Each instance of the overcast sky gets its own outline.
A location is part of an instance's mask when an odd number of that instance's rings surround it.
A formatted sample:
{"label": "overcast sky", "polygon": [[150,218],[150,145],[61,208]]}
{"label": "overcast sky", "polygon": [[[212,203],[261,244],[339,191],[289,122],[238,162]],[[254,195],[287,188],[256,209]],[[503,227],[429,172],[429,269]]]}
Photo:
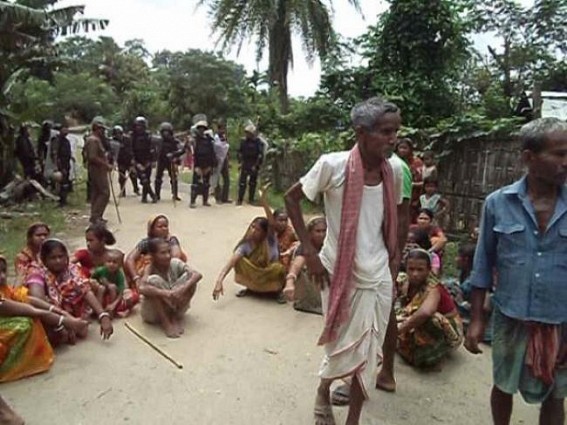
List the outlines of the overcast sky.
{"label": "overcast sky", "polygon": [[[197,0],[62,0],[57,6],[82,4],[86,6],[85,17],[110,19],[110,23],[106,30],[97,33],[97,35],[111,36],[121,45],[127,40],[135,38],[143,39],[148,49],[152,52],[163,49],[184,51],[190,48],[198,48],[204,50],[214,50],[216,39],[213,35],[205,7],[196,9]],[[387,4],[382,0],[360,0],[363,17],[345,0],[334,0],[334,24],[337,31],[348,38],[363,34],[367,26],[375,22],[376,16],[386,8]],[[320,66],[317,62],[310,68],[305,61],[300,44],[296,42],[294,46],[295,58],[294,68],[289,75],[289,91],[292,96],[308,96],[314,93],[319,83]],[[253,43],[244,45],[238,57],[235,50],[227,57],[243,64],[249,72],[257,68],[262,71],[267,68],[265,61],[258,66],[255,60],[255,47]],[[532,4],[533,0],[520,0],[524,4]]]}

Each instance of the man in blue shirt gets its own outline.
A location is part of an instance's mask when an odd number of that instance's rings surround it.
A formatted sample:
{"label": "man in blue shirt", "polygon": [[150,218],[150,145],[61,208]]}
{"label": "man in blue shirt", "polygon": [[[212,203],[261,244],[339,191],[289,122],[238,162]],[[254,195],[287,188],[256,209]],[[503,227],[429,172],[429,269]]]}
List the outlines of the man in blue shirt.
{"label": "man in blue shirt", "polygon": [[478,346],[484,332],[483,303],[487,290],[494,290],[493,367],[494,386],[491,397],[492,414],[495,425],[509,425],[511,416],[514,395],[518,390],[528,403],[542,403],[539,425],[564,424],[565,416],[563,404],[567,389],[567,237],[567,123],[556,118],[543,118],[530,123],[521,128],[522,158],[528,171],[522,179],[493,193],[486,199],[471,279],[472,287],[472,319],[465,346],[472,353],[481,353]]}

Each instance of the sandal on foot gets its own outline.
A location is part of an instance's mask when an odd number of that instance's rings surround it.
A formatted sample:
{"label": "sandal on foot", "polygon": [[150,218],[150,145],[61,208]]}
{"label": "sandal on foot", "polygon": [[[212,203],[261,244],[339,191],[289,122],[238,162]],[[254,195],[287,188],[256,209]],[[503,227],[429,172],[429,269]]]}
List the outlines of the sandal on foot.
{"label": "sandal on foot", "polygon": [[314,409],[314,424],[317,425],[336,425],[336,424],[332,409],[332,406],[328,405],[316,405]]}
{"label": "sandal on foot", "polygon": [[333,390],[331,395],[331,399],[332,405],[337,406],[347,406],[350,402],[350,386],[347,384],[342,384]]}

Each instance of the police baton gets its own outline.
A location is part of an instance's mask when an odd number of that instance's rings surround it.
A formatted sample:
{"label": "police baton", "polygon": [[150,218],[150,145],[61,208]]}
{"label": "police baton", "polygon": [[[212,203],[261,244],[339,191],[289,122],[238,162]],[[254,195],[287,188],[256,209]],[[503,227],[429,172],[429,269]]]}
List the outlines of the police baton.
{"label": "police baton", "polygon": [[108,178],[111,192],[116,211],[118,220],[121,225],[122,223],[122,222],[115,193],[111,176],[112,170],[108,172]]}

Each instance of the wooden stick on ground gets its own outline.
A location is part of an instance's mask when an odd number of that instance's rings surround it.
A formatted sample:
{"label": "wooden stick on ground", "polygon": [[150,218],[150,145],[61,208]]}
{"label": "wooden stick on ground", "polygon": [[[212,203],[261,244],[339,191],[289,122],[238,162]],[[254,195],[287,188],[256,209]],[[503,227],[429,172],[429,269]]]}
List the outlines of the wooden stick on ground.
{"label": "wooden stick on ground", "polygon": [[183,365],[174,359],[160,348],[158,347],[147,338],[144,336],[132,326],[128,322],[124,322],[125,327],[140,339],[156,351],[162,356],[176,366],[177,368],[182,369]]}

